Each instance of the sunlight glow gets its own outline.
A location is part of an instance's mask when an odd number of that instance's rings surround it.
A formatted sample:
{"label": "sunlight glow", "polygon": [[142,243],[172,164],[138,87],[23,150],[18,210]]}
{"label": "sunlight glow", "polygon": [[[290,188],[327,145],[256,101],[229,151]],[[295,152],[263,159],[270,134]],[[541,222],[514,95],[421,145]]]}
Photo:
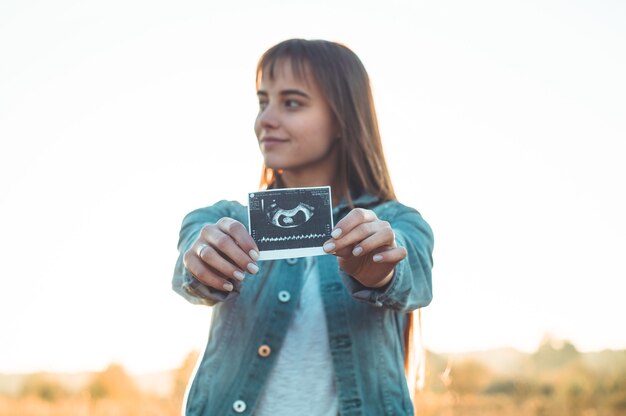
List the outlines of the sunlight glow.
{"label": "sunlight glow", "polygon": [[256,59],[272,44],[289,37],[324,38],[348,44],[362,58],[372,80],[386,153],[399,199],[420,211],[435,231],[434,302],[423,310],[423,339],[427,349],[450,352],[510,346],[527,352],[536,349],[546,331],[572,341],[581,351],[626,347],[626,334],[602,323],[607,317],[626,316],[623,294],[626,266],[622,260],[626,239],[623,146],[626,129],[626,32],[624,6],[615,2],[435,2],[391,1],[383,7],[370,1],[300,3],[272,1],[241,6],[237,3],[190,1],[178,4],[140,0],[101,2],[7,0],[0,5],[0,305],[0,372],[102,370],[115,361],[136,373],[178,367],[188,352],[205,344],[211,310],[188,304],[170,289],[180,223],[187,212],[223,199],[243,200],[247,192],[258,188],[261,160],[254,137]]}

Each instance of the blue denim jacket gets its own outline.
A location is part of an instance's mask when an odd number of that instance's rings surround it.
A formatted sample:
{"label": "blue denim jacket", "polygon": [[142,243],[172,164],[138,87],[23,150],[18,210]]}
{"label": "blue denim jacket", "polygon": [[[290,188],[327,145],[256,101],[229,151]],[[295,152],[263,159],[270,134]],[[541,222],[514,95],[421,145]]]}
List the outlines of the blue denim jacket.
{"label": "blue denim jacket", "polygon": [[[432,297],[431,279],[433,236],[430,228],[417,211],[394,201],[380,203],[370,195],[354,200],[354,205],[373,210],[379,218],[388,221],[394,231],[397,244],[407,249],[408,256],[396,266],[394,277],[388,285],[381,289],[368,288],[341,271],[334,256],[326,255],[318,257],[317,263],[329,337],[319,342],[329,342],[341,415],[413,415],[413,408],[405,379],[403,334],[407,312],[429,304]],[[232,217],[247,226],[247,209],[236,202],[221,201],[213,206],[196,210],[185,216],[180,234],[178,259],[173,278],[173,289],[192,303],[214,305],[209,340],[189,390],[186,405],[186,415],[253,415],[255,405],[282,343],[299,298],[303,283],[304,260],[300,259],[277,260],[259,263],[260,272],[241,283],[233,279],[234,291],[229,293],[214,290],[202,284],[189,274],[182,262],[182,254],[190,248],[203,225],[215,222],[222,217]],[[349,212],[349,208],[344,203],[332,209],[335,223]]]}

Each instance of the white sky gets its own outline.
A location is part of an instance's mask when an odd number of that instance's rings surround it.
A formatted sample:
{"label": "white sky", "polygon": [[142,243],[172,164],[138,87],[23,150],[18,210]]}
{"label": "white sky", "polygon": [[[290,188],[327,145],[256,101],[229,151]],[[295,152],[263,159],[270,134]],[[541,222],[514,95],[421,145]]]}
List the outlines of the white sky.
{"label": "white sky", "polygon": [[322,38],[345,42],[363,59],[372,79],[387,156],[400,200],[417,208],[432,225],[436,239],[433,304],[424,310],[425,345],[440,353],[508,346],[534,351],[545,331],[571,340],[581,349],[626,348],[624,287],[626,236],[625,150],[626,123],[626,3],[619,1],[385,1],[299,1],[230,2],[121,0],[109,1],[69,1],[1,0],[0,5],[0,372],[97,370],[116,360],[135,373],[177,367],[189,350],[203,346],[211,310],[188,304],[169,289],[180,222],[187,211],[224,199],[241,199],[257,186],[261,162],[252,127],[257,106],[254,88],[255,63],[265,49],[289,37]]}

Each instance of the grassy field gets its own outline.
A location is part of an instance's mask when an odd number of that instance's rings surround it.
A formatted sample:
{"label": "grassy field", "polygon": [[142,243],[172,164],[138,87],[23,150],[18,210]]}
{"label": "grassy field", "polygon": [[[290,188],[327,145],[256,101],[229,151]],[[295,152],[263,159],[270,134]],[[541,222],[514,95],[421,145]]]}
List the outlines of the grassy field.
{"label": "grassy field", "polygon": [[[453,355],[427,353],[427,368],[425,388],[416,393],[416,414],[423,416],[492,416],[501,415],[520,416],[524,415],[549,416],[626,416],[626,351],[606,351],[582,354],[571,343],[546,340],[535,353],[527,354],[508,349]],[[186,383],[198,354],[190,353],[184,360],[180,368],[148,377],[132,377],[121,366],[113,364],[101,372],[71,376],[41,373],[11,377],[0,375],[0,416],[149,416],[179,416]]]}
{"label": "grassy field", "polygon": [[[479,395],[467,395],[463,397],[456,397],[451,394],[438,394],[430,392],[423,392],[418,394],[416,402],[416,414],[426,416],[494,416],[507,415],[511,416],[544,415],[617,416],[626,415],[626,410],[607,407],[597,409],[592,407],[582,408],[572,408],[553,403],[549,400],[533,399],[520,402],[510,396],[487,397]],[[19,398],[0,397],[0,416],[144,416],[180,416],[180,399],[143,396],[145,397],[129,399],[110,399],[93,400],[77,397],[48,401],[37,397]]]}

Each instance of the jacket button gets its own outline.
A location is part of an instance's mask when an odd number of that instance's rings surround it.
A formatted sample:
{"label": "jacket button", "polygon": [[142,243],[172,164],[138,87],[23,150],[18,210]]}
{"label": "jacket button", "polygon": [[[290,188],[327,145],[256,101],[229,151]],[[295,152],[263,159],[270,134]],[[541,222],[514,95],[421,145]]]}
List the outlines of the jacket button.
{"label": "jacket button", "polygon": [[244,412],[246,409],[246,403],[242,400],[238,400],[233,403],[233,408],[235,412],[240,413]]}
{"label": "jacket button", "polygon": [[293,265],[297,263],[297,258],[287,258],[286,261],[289,265]]}
{"label": "jacket button", "polygon": [[263,358],[264,358],[268,357],[271,353],[271,348],[267,345],[263,344],[265,345],[261,345],[258,349],[258,355]]}
{"label": "jacket button", "polygon": [[278,293],[278,298],[280,302],[284,303],[289,302],[290,298],[290,293],[287,291],[283,290]]}

